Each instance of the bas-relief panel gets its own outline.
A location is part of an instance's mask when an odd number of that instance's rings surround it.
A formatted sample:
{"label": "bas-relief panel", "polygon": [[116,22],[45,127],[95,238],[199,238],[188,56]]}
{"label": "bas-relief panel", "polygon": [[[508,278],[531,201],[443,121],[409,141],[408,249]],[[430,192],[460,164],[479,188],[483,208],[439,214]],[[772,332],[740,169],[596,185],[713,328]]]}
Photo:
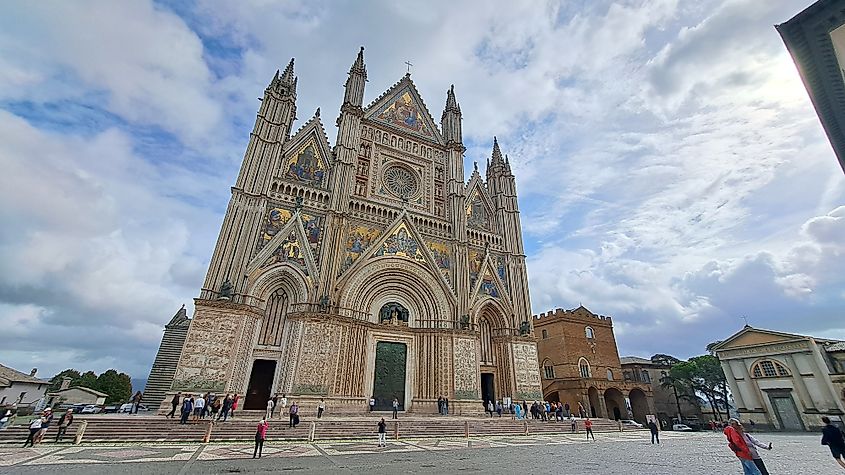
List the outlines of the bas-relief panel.
{"label": "bas-relief panel", "polygon": [[301,349],[299,356],[296,381],[293,392],[301,394],[328,394],[329,375],[333,373],[333,368],[335,360],[333,352],[336,347],[334,327],[328,324],[305,323]]}
{"label": "bas-relief panel", "polygon": [[490,226],[490,218],[486,207],[478,190],[479,189],[475,189],[470,202],[466,208],[467,226],[480,229],[489,230]]}
{"label": "bas-relief panel", "polygon": [[454,374],[455,396],[458,399],[478,399],[478,388],[476,370],[476,341],[472,339],[460,338],[454,340]]}
{"label": "bas-relief panel", "polygon": [[512,346],[514,367],[516,379],[516,391],[515,398],[528,400],[533,399],[538,399],[542,397],[536,345],[531,343],[513,343]]}
{"label": "bas-relief panel", "polygon": [[299,148],[290,158],[287,163],[286,177],[298,181],[317,186],[322,186],[326,171],[326,165],[325,158],[321,156],[316,141],[312,139]]}
{"label": "bas-relief panel", "polygon": [[452,260],[452,254],[450,246],[444,243],[433,241],[426,242],[427,243],[439,271],[450,284],[451,285],[452,280],[451,276]]}
{"label": "bas-relief panel", "polygon": [[172,387],[177,390],[210,390],[221,391],[225,389],[228,370],[239,336],[239,326],[242,320],[232,315],[214,314],[202,314],[193,318],[188,338],[184,346],[182,356],[177,368]]}
{"label": "bas-relief panel", "polygon": [[382,233],[382,229],[356,224],[351,224],[348,231],[345,252],[345,258],[341,265],[340,273],[345,272],[369,247]]}
{"label": "bas-relief panel", "polygon": [[419,261],[424,261],[424,257],[419,244],[408,229],[403,221],[394,231],[382,244],[380,249],[375,253],[376,256],[391,255],[396,255]]}
{"label": "bas-relief panel", "polygon": [[385,123],[397,126],[403,129],[412,131],[428,138],[433,138],[434,136],[430,128],[426,125],[423,117],[424,109],[418,105],[407,88],[399,92],[380,110],[375,117]]}

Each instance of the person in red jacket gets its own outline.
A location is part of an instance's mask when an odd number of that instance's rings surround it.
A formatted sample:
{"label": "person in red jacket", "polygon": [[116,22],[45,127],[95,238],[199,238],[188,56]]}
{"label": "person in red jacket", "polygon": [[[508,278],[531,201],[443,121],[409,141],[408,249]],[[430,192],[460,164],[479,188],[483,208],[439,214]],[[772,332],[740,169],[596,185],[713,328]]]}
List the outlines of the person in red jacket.
{"label": "person in red jacket", "polygon": [[266,438],[267,430],[269,426],[268,422],[264,418],[257,424],[257,430],[255,436],[255,446],[254,451],[253,458],[261,458],[263,448],[263,444]]}
{"label": "person in red jacket", "polygon": [[752,454],[744,438],[739,430],[741,423],[736,418],[730,418],[728,426],[723,430],[727,440],[729,448],[733,451],[741,463],[744,475],[762,475],[754,462]]}

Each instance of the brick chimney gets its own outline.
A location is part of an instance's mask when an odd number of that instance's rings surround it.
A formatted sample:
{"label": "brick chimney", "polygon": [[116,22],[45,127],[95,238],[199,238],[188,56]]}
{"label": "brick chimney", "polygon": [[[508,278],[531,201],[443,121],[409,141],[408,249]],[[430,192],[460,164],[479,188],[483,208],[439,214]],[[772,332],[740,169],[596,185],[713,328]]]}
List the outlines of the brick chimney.
{"label": "brick chimney", "polygon": [[31,377],[35,377],[37,372],[37,368],[33,368],[30,373],[30,375]]}
{"label": "brick chimney", "polygon": [[70,387],[71,379],[70,377],[64,377],[63,376],[61,385],[59,389],[60,391],[68,389]]}

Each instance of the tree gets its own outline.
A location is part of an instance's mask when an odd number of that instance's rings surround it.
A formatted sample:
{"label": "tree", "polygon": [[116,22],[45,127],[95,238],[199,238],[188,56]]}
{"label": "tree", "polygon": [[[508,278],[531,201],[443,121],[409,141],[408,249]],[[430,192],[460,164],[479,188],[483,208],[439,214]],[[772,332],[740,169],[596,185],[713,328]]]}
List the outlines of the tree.
{"label": "tree", "polygon": [[67,377],[71,378],[70,386],[76,386],[81,378],[81,374],[77,370],[73,369],[66,369],[53,376],[49,381],[49,384],[47,390],[49,392],[54,392],[59,390],[64,378]]}
{"label": "tree", "polygon": [[94,372],[89,370],[82,374],[77,385],[85,387],[92,389],[97,389],[97,376]]}
{"label": "tree", "polygon": [[716,341],[710,343],[706,346],[706,350],[707,350],[709,354],[715,356],[715,347],[722,343],[724,341],[720,340],[716,340]]}
{"label": "tree", "polygon": [[670,355],[662,354],[654,354],[650,359],[653,364],[664,366],[668,366],[670,367],[681,362],[681,360]]}
{"label": "tree", "polygon": [[118,373],[115,369],[110,369],[98,375],[96,383],[98,387],[94,388],[109,395],[106,400],[106,404],[128,401],[132,394],[131,378],[126,373]]}
{"label": "tree", "polygon": [[689,387],[693,392],[703,394],[711,406],[714,419],[721,419],[720,406],[725,407],[728,413],[727,382],[718,359],[712,355],[704,355],[691,358],[686,362],[682,362],[670,368],[670,375],[674,379]]}

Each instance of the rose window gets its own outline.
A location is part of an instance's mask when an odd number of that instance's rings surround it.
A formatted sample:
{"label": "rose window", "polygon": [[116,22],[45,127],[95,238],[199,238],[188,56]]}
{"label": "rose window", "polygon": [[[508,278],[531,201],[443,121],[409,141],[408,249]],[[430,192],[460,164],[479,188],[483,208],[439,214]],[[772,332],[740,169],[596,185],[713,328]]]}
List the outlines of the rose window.
{"label": "rose window", "polygon": [[418,181],[414,173],[405,167],[395,165],[386,169],[384,173],[384,181],[385,185],[390,192],[402,198],[409,198],[417,194],[419,187]]}

